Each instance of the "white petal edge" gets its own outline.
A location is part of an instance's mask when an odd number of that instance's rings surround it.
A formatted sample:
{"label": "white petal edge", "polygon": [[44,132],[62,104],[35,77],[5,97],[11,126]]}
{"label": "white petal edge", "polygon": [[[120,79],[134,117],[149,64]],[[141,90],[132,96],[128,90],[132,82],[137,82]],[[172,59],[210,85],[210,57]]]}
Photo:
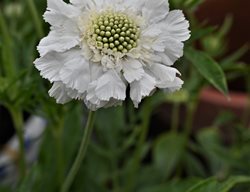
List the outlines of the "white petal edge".
{"label": "white petal edge", "polygon": [[137,108],[139,103],[140,103],[143,98],[150,95],[155,89],[156,84],[156,80],[151,76],[149,74],[145,73],[141,80],[137,81],[134,81],[134,82],[130,84],[130,97],[133,102],[135,107]]}
{"label": "white petal edge", "polygon": [[60,81],[60,77],[59,73],[63,66],[63,62],[61,61],[64,61],[66,55],[62,55],[55,52],[50,52],[43,57],[39,58],[34,61],[35,67],[40,71],[40,75],[44,78],[49,80],[50,82],[59,81]]}
{"label": "white petal edge", "polygon": [[78,8],[70,4],[66,3],[62,0],[47,0],[47,9],[50,11],[51,10],[64,15],[72,17],[80,14],[80,10],[76,9]]}
{"label": "white petal edge", "polygon": [[150,24],[156,23],[160,21],[166,17],[169,11],[169,5],[168,0],[155,0],[157,1],[151,0],[146,0],[143,6],[142,7],[142,14],[144,19]]}
{"label": "white petal edge", "polygon": [[48,0],[48,7],[46,11],[43,16],[45,21],[49,23],[53,26],[59,27],[64,25],[65,23],[69,22],[73,22],[72,18],[77,18],[81,13],[78,7],[73,6],[70,4],[68,4],[61,0]]}
{"label": "white petal edge", "polygon": [[190,25],[188,21],[186,20],[184,15],[182,11],[180,10],[173,10],[172,12],[171,10],[164,21],[164,26],[163,30],[165,31],[166,35],[183,42],[184,41],[188,40],[190,38],[190,34],[189,27]]}
{"label": "white petal edge", "polygon": [[158,55],[161,59],[161,63],[166,64],[164,65],[170,66],[174,64],[177,60],[183,56],[183,54],[184,44],[181,42],[175,39],[171,38],[166,38],[164,42],[165,46],[165,48],[164,52],[157,52],[154,54]]}
{"label": "white petal edge", "polygon": [[151,66],[149,69],[152,73],[156,80],[156,86],[160,88],[166,88],[166,86],[165,84],[169,82],[173,82],[175,80],[176,76],[176,74],[180,74],[178,70],[172,67],[170,67],[160,64],[157,63],[152,65]]}
{"label": "white petal edge", "polygon": [[66,32],[59,29],[53,30],[51,30],[49,34],[41,40],[37,48],[40,54],[40,56],[43,56],[49,52],[54,51],[59,52],[63,52],[72,48],[79,44],[81,38],[74,33],[70,34],[64,33]]}
{"label": "white petal edge", "polygon": [[177,91],[181,89],[184,82],[178,77],[177,77],[173,80],[175,81],[170,82],[166,82],[164,87],[164,91],[168,92],[169,93]]}
{"label": "white petal edge", "polygon": [[68,92],[73,91],[68,89],[67,89],[65,85],[61,82],[54,82],[53,85],[49,91],[49,93],[50,97],[51,97],[55,98],[57,103],[60,104],[64,104],[72,100],[73,99],[69,97]]}
{"label": "white petal edge", "polygon": [[83,93],[88,89],[88,85],[90,82],[90,65],[88,61],[83,57],[81,53],[81,49],[73,49],[66,52],[69,56],[68,56],[67,60],[64,61],[64,66],[60,71],[60,78],[62,82],[66,85],[66,87],[77,90],[79,93]]}
{"label": "white petal edge", "polygon": [[103,101],[108,101],[112,98],[119,100],[125,100],[126,94],[126,86],[124,82],[119,75],[115,70],[111,69],[103,74],[97,81],[95,91],[98,98]]}
{"label": "white petal edge", "polygon": [[70,0],[70,1],[73,5],[81,7],[85,9],[92,10],[100,10],[104,8],[106,6],[110,6],[110,4],[115,3],[111,1],[113,0]]}
{"label": "white petal edge", "polygon": [[136,80],[140,80],[144,74],[144,71],[142,63],[138,60],[130,58],[128,59],[124,59],[121,64],[121,65],[123,69],[123,75],[126,80],[130,83],[131,83]]}

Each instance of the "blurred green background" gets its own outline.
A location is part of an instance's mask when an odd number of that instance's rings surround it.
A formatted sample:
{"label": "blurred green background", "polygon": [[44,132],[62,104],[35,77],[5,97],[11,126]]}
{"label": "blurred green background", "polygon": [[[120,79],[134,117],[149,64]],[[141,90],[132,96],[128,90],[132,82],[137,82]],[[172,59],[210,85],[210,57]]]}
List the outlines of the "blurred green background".
{"label": "blurred green background", "polygon": [[[128,100],[120,107],[98,110],[93,135],[84,161],[70,191],[75,192],[103,192],[107,191],[120,192],[203,192],[250,192],[250,85],[249,44],[249,0],[170,0],[171,9],[182,9],[191,24],[192,37],[185,45],[185,54],[175,65],[182,73],[182,78],[185,82],[184,88],[180,91],[170,95],[158,90],[152,97],[145,99],[138,109],[134,109],[132,103]],[[22,136],[24,131],[26,119],[33,115],[38,115],[46,120],[47,126],[41,138],[41,143],[37,160],[27,165],[22,160],[21,154],[11,162],[17,167],[18,178],[11,182],[5,182],[5,176],[0,174],[0,192],[10,191],[21,192],[59,192],[61,186],[78,150],[88,112],[83,103],[77,100],[65,105],[59,105],[46,94],[51,85],[40,77],[39,72],[33,67],[33,62],[38,55],[36,46],[42,37],[46,36],[49,30],[49,25],[43,21],[42,16],[46,8],[46,0],[1,0],[0,5],[0,127],[1,149],[3,153],[9,138],[14,134],[18,136],[20,144],[19,152],[25,149],[25,140]]]}

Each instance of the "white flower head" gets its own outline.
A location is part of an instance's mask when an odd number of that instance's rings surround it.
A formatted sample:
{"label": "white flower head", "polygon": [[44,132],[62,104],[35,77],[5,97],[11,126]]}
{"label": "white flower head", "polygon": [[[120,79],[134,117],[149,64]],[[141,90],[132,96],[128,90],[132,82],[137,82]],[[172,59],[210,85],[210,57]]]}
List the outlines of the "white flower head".
{"label": "white flower head", "polygon": [[183,42],[190,38],[189,23],[180,10],[169,11],[169,5],[167,0],[71,0],[69,5],[61,0],[48,0],[48,7],[44,15],[44,19],[51,25],[51,30],[47,37],[43,38],[37,47],[41,57],[34,62],[36,67],[44,78],[48,79],[53,85],[49,92],[50,96],[54,97],[58,103],[65,103],[73,99],[82,99],[90,110],[95,110],[99,108],[119,105],[126,99],[126,88],[130,91],[130,96],[136,108],[144,97],[148,96],[158,88],[167,90],[169,92],[175,91],[181,88],[183,81],[178,77],[179,73],[175,68],[171,67],[177,59],[183,55]]}

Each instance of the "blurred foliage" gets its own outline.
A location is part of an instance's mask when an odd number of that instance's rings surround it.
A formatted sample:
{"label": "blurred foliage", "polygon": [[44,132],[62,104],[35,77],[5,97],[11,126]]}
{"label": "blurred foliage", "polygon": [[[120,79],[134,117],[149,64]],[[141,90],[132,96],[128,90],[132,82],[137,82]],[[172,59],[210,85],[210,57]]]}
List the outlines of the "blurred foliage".
{"label": "blurred foliage", "polygon": [[[246,192],[250,190],[250,130],[242,123],[233,121],[234,115],[227,113],[221,114],[211,126],[203,129],[195,134],[191,132],[194,113],[197,106],[199,94],[203,87],[210,84],[226,95],[228,91],[226,80],[230,80],[239,76],[248,77],[250,69],[248,65],[238,65],[238,59],[247,51],[248,47],[243,47],[235,53],[225,58],[217,59],[217,56],[222,56],[226,49],[225,35],[230,28],[233,18],[227,19],[222,27],[204,26],[195,20],[193,12],[204,0],[170,0],[172,8],[184,9],[191,22],[192,36],[186,45],[184,57],[178,61],[177,65],[182,72],[185,83],[183,90],[170,95],[159,91],[143,102],[139,109],[134,109],[130,101],[126,101],[123,107],[119,107],[99,110],[96,119],[95,130],[85,159],[71,189],[72,192],[86,191],[91,192],[105,192],[109,191],[120,192],[168,192],[230,192]],[[11,0],[1,0],[0,6],[0,104],[21,114],[25,111],[42,116],[47,120],[48,124],[43,136],[38,159],[28,170],[28,174],[13,186],[0,186],[0,192],[33,192],[58,192],[77,152],[86,118],[88,112],[80,102],[73,102],[63,106],[55,104],[55,101],[48,96],[47,91],[50,85],[39,76],[39,72],[33,67],[33,62],[37,55],[36,46],[40,38],[48,33],[48,25],[42,21],[42,15],[46,8],[46,1],[34,0],[15,1]],[[155,108],[165,102],[170,102],[176,105],[177,113],[179,104],[185,104],[188,114],[184,117],[173,116],[173,130],[165,131],[152,139],[148,139],[148,131],[151,117]],[[224,144],[220,132],[220,127],[228,123],[233,139],[229,145]],[[184,130],[180,131],[175,130],[177,119],[181,122]],[[197,40],[201,43],[203,50],[197,50]]]}

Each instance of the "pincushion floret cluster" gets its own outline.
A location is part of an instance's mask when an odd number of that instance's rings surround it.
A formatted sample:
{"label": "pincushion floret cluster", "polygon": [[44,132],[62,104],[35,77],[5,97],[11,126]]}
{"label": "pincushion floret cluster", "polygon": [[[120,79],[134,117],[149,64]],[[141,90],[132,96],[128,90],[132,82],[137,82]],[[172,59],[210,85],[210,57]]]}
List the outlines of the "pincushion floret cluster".
{"label": "pincushion floret cluster", "polygon": [[[188,40],[190,36],[189,23],[185,18],[183,13],[179,10],[170,11],[168,1],[163,0],[71,0],[68,4],[61,0],[48,0],[47,10],[44,15],[44,20],[51,25],[49,34],[41,40],[37,48],[39,52],[40,57],[34,61],[36,67],[40,72],[41,76],[49,80],[53,85],[49,91],[49,95],[55,98],[57,103],[65,103],[73,99],[79,99],[84,101],[87,107],[91,110],[96,110],[100,108],[121,105],[126,97],[130,97],[136,108],[144,97],[151,95],[157,89],[163,89],[167,92],[172,92],[178,90],[182,87],[183,81],[181,80],[179,71],[172,66],[183,54],[184,41]],[[126,94],[128,89],[130,94]]]}

